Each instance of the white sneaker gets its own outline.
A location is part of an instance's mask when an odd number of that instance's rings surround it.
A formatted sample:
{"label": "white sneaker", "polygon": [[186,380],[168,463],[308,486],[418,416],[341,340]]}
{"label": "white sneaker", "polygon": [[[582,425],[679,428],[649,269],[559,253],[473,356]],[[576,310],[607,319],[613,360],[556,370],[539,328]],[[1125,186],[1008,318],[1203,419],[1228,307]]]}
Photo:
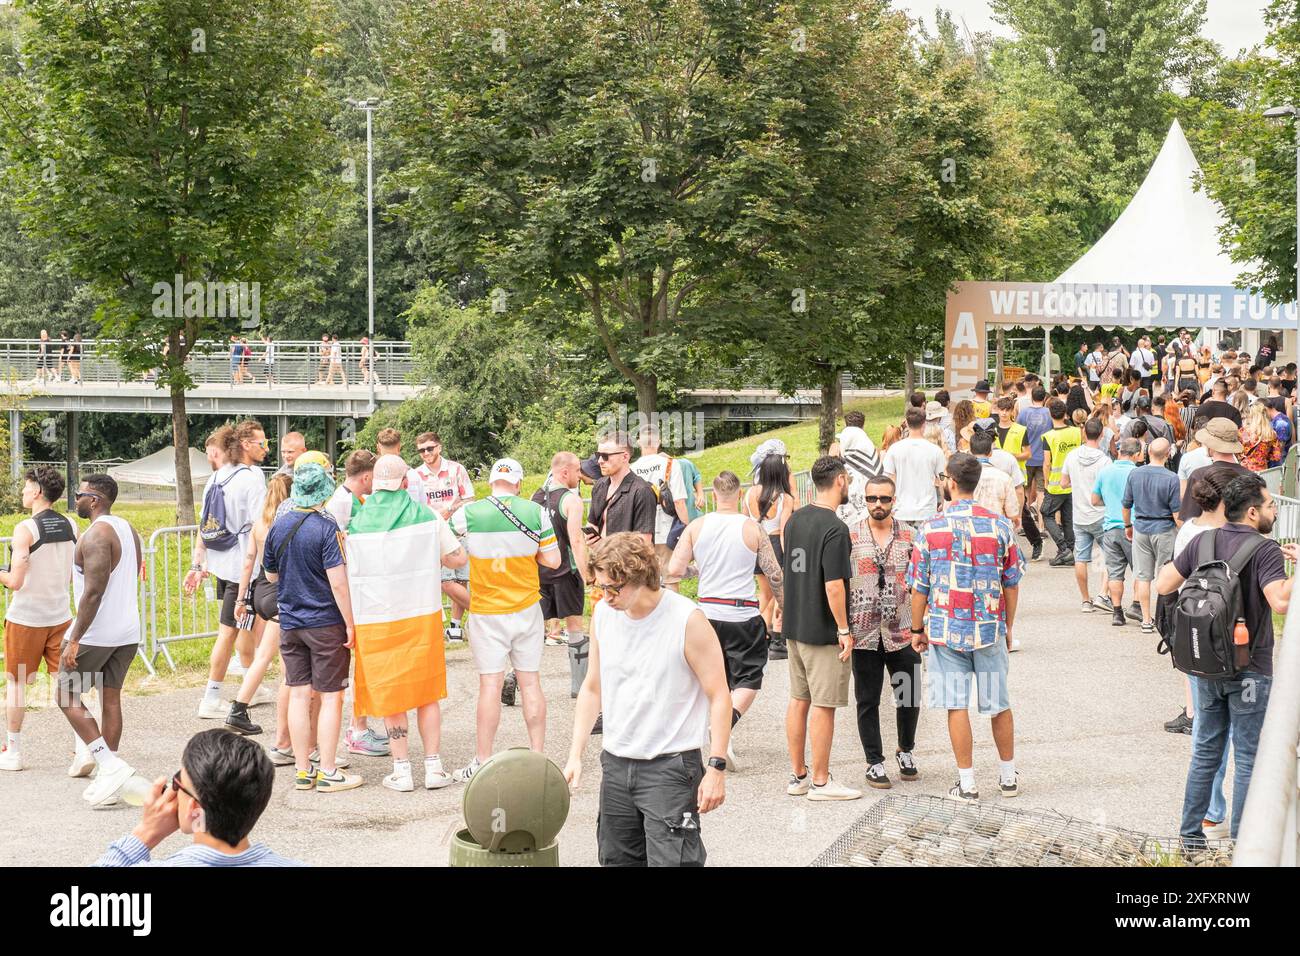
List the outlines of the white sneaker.
{"label": "white sneaker", "polygon": [[1216,840],[1229,838],[1230,834],[1230,824],[1225,820],[1208,827],[1203,827],[1203,833],[1207,839]]}
{"label": "white sneaker", "polygon": [[1012,643],[1009,652],[1018,652],[1021,648],[1021,643],[1019,639],[1013,637]]}
{"label": "white sneaker", "polygon": [[274,745],[266,747],[266,753],[274,766],[286,766],[293,765],[295,761],[294,755],[292,749],[282,750]]}
{"label": "white sneaker", "polygon": [[729,741],[726,753],[727,769],[728,773],[740,770],[740,764],[736,755],[733,742],[730,739]]}
{"label": "white sneaker", "polygon": [[820,786],[812,784],[805,799],[812,801],[842,801],[858,799],[862,796],[861,791],[842,785],[835,781],[832,775],[828,774],[828,779],[825,785]]}
{"label": "white sneaker", "polygon": [[392,773],[382,779],[381,783],[383,787],[400,792],[412,792],[414,788],[411,772],[409,766],[405,773],[400,773],[396,770]]}
{"label": "white sneaker", "polygon": [[218,719],[223,721],[229,716],[230,708],[229,703],[219,699],[211,700],[205,697],[200,702],[197,709],[197,716],[201,719]]}
{"label": "white sneaker", "polygon": [[101,768],[94,781],[83,794],[83,798],[93,806],[108,804],[110,800],[115,802],[119,791],[135,773],[134,769],[124,761],[120,761],[113,769],[108,770]]}
{"label": "white sneaker", "polygon": [[83,744],[77,747],[67,772],[68,776],[74,778],[82,778],[90,776],[96,765],[92,756]]}
{"label": "white sneaker", "polygon": [[226,677],[243,677],[246,673],[246,669],[241,662],[238,655],[232,655],[231,659],[228,665],[226,673]]}
{"label": "white sneaker", "polygon": [[452,776],[444,770],[440,759],[425,762],[425,788],[431,790],[445,788],[454,782]]}
{"label": "white sneaker", "polygon": [[7,749],[0,751],[0,771],[21,771],[25,768],[20,752]]}
{"label": "white sneaker", "polygon": [[479,769],[481,765],[480,761],[475,757],[466,767],[456,770],[452,775],[452,781],[460,783],[467,783]]}
{"label": "white sneaker", "polygon": [[257,706],[265,704],[274,704],[277,700],[277,694],[265,686],[261,684],[255,692],[250,701],[249,706]]}

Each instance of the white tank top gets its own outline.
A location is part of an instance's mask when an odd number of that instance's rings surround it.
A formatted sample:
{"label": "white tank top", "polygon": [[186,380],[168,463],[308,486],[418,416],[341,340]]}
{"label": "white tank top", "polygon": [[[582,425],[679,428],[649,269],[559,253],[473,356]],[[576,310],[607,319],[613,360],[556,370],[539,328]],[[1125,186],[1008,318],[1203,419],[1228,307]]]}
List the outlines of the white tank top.
{"label": "white tank top", "polygon": [[[51,510],[43,513],[39,522],[33,518],[24,519],[17,527],[25,527],[31,535],[33,543],[23,587],[12,594],[5,619],[29,627],[53,627],[70,620],[69,583],[71,576],[76,544],[75,526],[66,518]],[[48,533],[42,534],[43,528],[49,528]]]}
{"label": "white tank top", "polygon": [[683,653],[687,621],[696,606],[690,599],[663,588],[658,606],[643,619],[636,620],[600,601],[593,612],[593,631],[598,643],[602,707],[604,721],[603,748],[612,754],[629,759],[649,759],[671,753],[699,750],[707,738],[709,701]]}
{"label": "white tank top", "polygon": [[745,510],[748,515],[758,521],[764,532],[770,536],[780,533],[780,521],[783,511],[785,494],[779,495],[776,500],[776,509],[774,515],[770,518],[761,517],[756,513],[761,501],[761,490],[756,487],[752,503],[747,493],[745,500]]}
{"label": "white tank top", "polygon": [[744,541],[743,528],[751,519],[744,515],[711,513],[704,516],[693,551],[699,571],[698,594],[701,600],[700,608],[710,620],[736,622],[748,620],[759,613],[757,607],[745,608],[704,602],[702,598],[723,598],[756,601],[755,568],[756,554]]}
{"label": "white tank top", "polygon": [[[92,524],[86,535],[99,522],[107,523],[118,536],[121,548],[121,558],[112,570],[95,618],[79,640],[84,646],[113,647],[138,643],[140,638],[140,625],[138,599],[138,571],[140,558],[137,553],[132,529],[126,520],[112,515],[101,515]],[[73,564],[73,585],[76,602],[79,606],[85,589],[84,572]]]}

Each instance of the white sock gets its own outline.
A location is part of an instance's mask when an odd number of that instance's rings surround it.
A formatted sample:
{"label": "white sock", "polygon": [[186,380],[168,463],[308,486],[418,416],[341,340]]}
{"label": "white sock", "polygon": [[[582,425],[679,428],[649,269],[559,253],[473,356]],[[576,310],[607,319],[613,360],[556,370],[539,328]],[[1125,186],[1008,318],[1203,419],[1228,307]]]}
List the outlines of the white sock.
{"label": "white sock", "polygon": [[21,732],[7,732],[7,749],[16,754],[20,752],[21,748]]}
{"label": "white sock", "polygon": [[425,757],[425,761],[426,765],[440,762],[440,755],[436,754],[430,754]]}
{"label": "white sock", "polygon": [[402,760],[394,759],[393,762],[394,773],[400,776],[409,776],[411,772],[410,760]]}
{"label": "white sock", "polygon": [[222,682],[210,680],[207,683],[204,699],[205,702],[218,702],[223,686]]}
{"label": "white sock", "polygon": [[971,768],[959,768],[959,778],[961,788],[966,791],[973,791],[976,789],[973,765]]}
{"label": "white sock", "polygon": [[102,736],[89,743],[88,748],[90,753],[101,771],[114,770],[122,761],[108,747]]}
{"label": "white sock", "polygon": [[1014,784],[1016,775],[1014,758],[1011,760],[1005,761],[999,760],[999,770],[1000,782],[1003,784]]}

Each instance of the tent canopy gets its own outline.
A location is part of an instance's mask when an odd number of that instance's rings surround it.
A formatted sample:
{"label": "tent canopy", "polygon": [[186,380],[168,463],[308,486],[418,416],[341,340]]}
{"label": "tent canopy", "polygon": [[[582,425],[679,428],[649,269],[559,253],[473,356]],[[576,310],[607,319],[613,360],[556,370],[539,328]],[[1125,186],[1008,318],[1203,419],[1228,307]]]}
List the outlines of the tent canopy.
{"label": "tent canopy", "polygon": [[[167,446],[162,449],[136,461],[109,468],[108,475],[117,481],[152,486],[176,487],[175,446]],[[194,483],[205,481],[213,473],[204,452],[190,447],[189,452],[191,477]]]}
{"label": "tent canopy", "polygon": [[1238,286],[1238,276],[1255,268],[1251,263],[1237,263],[1220,247],[1220,232],[1227,222],[1220,206],[1203,190],[1195,186],[1201,169],[1176,119],[1142,186],[1106,234],[1055,281],[1066,284],[1114,284],[1185,286]]}

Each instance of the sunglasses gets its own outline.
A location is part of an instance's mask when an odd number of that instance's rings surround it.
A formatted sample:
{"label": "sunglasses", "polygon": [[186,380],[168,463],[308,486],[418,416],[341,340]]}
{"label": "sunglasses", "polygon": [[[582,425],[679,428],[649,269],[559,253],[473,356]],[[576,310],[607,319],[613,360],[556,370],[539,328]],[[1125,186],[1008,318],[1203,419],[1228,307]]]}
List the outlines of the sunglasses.
{"label": "sunglasses", "polygon": [[418,447],[417,450],[420,454],[433,453],[439,450],[441,446],[439,445],[431,445],[427,446]]}
{"label": "sunglasses", "polygon": [[99,499],[103,497],[99,494],[94,492],[86,491],[84,492],[80,491],[75,494],[75,499],[79,500],[86,497]]}
{"label": "sunglasses", "polygon": [[606,461],[618,455],[629,454],[626,450],[607,453],[598,452],[596,456],[599,461]]}
{"label": "sunglasses", "polygon": [[627,583],[619,584],[601,584],[597,581],[597,586],[604,592],[605,597],[617,597],[628,585]]}
{"label": "sunglasses", "polygon": [[868,495],[863,498],[868,503],[878,503],[889,504],[894,500],[894,496],[884,495]]}
{"label": "sunglasses", "polygon": [[200,802],[198,797],[183,786],[181,782],[181,771],[177,770],[173,776],[171,782],[171,789],[175,792],[183,792],[197,803]]}

